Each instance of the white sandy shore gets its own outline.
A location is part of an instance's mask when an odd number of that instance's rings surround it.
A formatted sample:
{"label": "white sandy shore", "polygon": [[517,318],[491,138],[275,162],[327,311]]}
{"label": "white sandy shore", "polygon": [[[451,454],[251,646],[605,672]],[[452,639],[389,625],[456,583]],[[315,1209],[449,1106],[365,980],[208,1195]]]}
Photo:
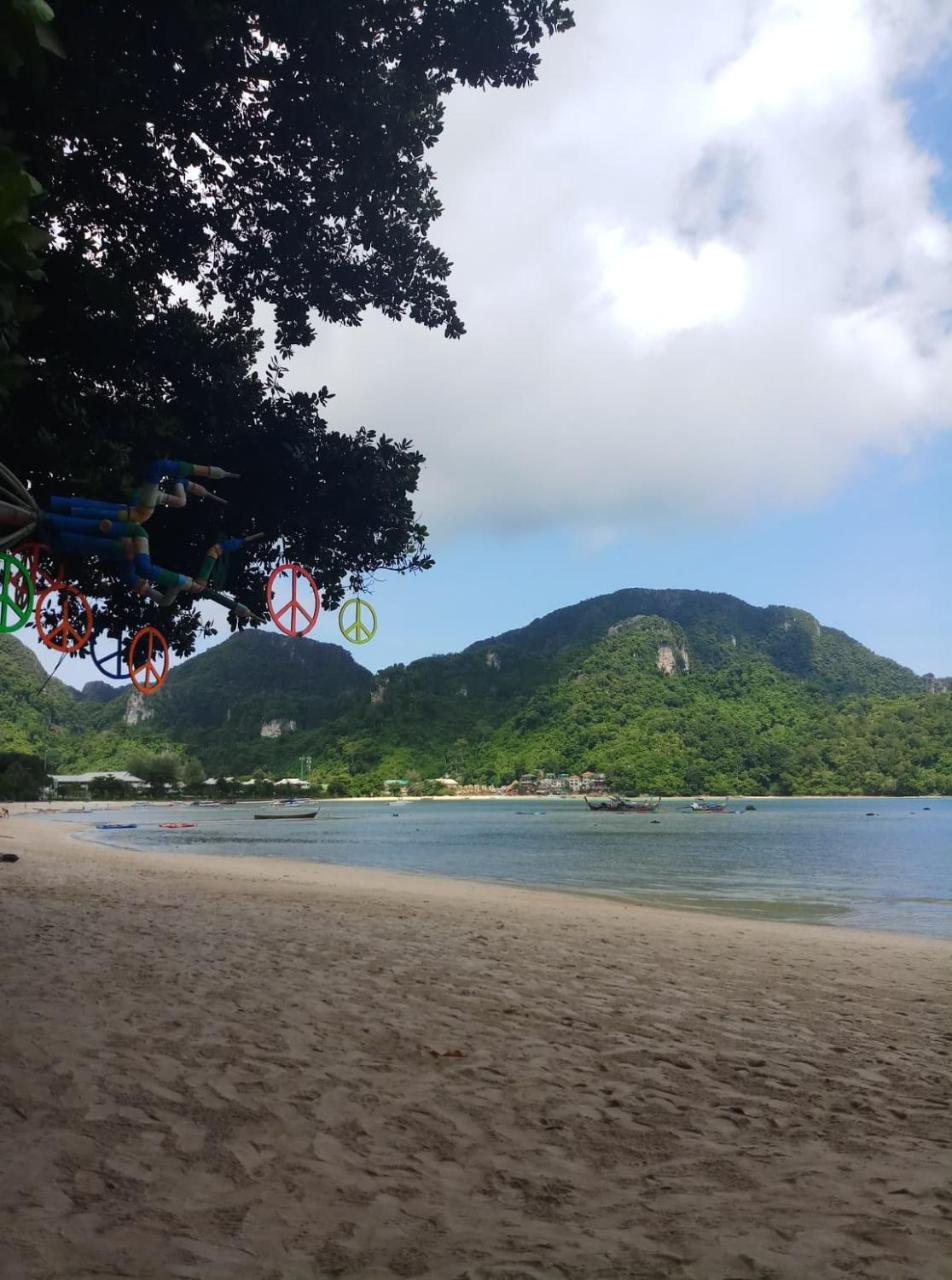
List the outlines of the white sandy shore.
{"label": "white sandy shore", "polygon": [[306,1280],[332,1276],[513,1280],[630,1278],[694,1280],[945,1280],[952,1275],[952,1120],[950,1110],[952,944],[926,939],[687,915],[567,895],[282,860],[131,853],[69,839],[66,827],[18,817],[1,825],[0,853],[19,852],[18,864],[0,864],[0,1275],[5,1280],[199,1277],[203,1280]]}

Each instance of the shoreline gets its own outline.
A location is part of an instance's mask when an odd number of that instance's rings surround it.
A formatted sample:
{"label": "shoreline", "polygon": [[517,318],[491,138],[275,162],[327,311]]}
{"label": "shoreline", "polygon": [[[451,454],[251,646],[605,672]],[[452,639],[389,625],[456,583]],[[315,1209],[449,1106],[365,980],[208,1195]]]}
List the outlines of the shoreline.
{"label": "shoreline", "polygon": [[950,945],[938,939],[674,912],[557,892],[283,859],[132,852],[72,838],[79,825],[19,817],[6,824],[22,860],[0,866],[0,965],[4,974],[4,1036],[0,1038],[0,1165],[17,1173],[0,1186],[0,1273],[14,1280],[69,1280],[108,1273],[150,1280],[297,1280],[334,1275],[368,1280],[575,1276],[672,1280],[841,1278],[945,1280],[952,1239],[948,1210]]}
{"label": "shoreline", "polygon": [[[307,858],[288,857],[280,853],[240,854],[229,851],[198,850],[174,845],[174,834],[170,832],[169,846],[160,848],[121,843],[124,833],[114,833],[116,838],[104,839],[97,831],[92,810],[82,814],[76,811],[74,823],[46,823],[49,812],[15,814],[30,828],[39,827],[32,837],[41,841],[43,831],[55,830],[88,847],[164,865],[173,859],[178,866],[214,862],[244,877],[253,872],[258,878],[271,879],[269,868],[276,868],[283,879],[289,878],[289,870],[334,868],[344,874],[353,872],[370,876],[382,887],[391,876],[394,884],[446,884],[552,895],[693,919],[718,919],[734,925],[767,924],[775,927],[818,929],[877,937],[924,938],[952,946],[952,933],[921,931],[906,928],[845,923],[836,917],[850,915],[850,906],[828,905],[825,919],[803,920],[798,900],[706,898],[675,888],[649,893],[606,887],[511,879],[500,876],[469,874],[340,862],[323,857]],[[0,840],[11,839],[10,833],[0,831]]]}
{"label": "shoreline", "polygon": [[[442,885],[495,889],[533,895],[540,894],[607,904],[656,914],[683,916],[687,920],[712,918],[737,925],[758,924],[785,929],[830,930],[862,935],[869,939],[895,937],[912,940],[923,939],[952,947],[952,936],[920,933],[899,929],[874,929],[823,921],[784,920],[712,906],[690,906],[681,901],[653,902],[623,892],[514,881],[500,878],[468,876],[337,862],[331,859],[309,860],[287,858],[277,854],[239,855],[227,853],[142,849],[96,838],[93,827],[77,824],[77,829],[69,833],[69,838],[85,845],[129,855],[133,859],[149,858],[164,863],[172,857],[178,861],[196,859],[196,871],[208,860],[225,863],[232,872],[250,873],[252,879],[260,879],[269,866],[332,868],[336,871],[365,873],[374,888],[398,887],[413,884],[432,894]],[[290,879],[286,872],[279,878]],[[306,878],[299,883],[311,883]]]}
{"label": "shoreline", "polygon": [[[11,817],[65,812],[88,813],[133,807],[183,808],[200,807],[195,800],[178,798],[156,799],[151,798],[91,801],[85,800],[11,801],[6,805]],[[452,803],[499,801],[524,803],[528,801],[565,804],[583,802],[583,795],[561,796],[527,794],[522,796],[500,795],[395,797],[369,796],[339,797],[308,797],[306,802],[322,805],[365,803],[381,804],[429,802]],[[853,800],[870,803],[883,802],[926,802],[946,800],[952,797],[942,794],[908,796],[900,795],[856,795],[852,794],[784,796],[732,794],[727,798],[734,803],[750,802],[833,801]],[[218,802],[220,807],[270,806],[273,797],[257,800],[235,799],[234,806]],[[662,796],[661,804],[690,803],[697,795]]]}
{"label": "shoreline", "polygon": [[475,891],[483,891],[486,901],[511,901],[514,895],[551,899],[549,906],[560,901],[601,904],[606,907],[680,921],[682,925],[700,920],[720,922],[723,927],[817,931],[862,938],[868,941],[898,939],[912,943],[923,942],[947,950],[952,958],[952,937],[888,929],[873,929],[816,922],[779,920],[681,904],[656,904],[618,893],[539,883],[523,883],[488,877],[480,878],[320,860],[295,859],[272,854],[243,854],[145,849],[96,838],[94,825],[78,822],[50,827],[21,818],[28,825],[27,839],[44,844],[51,829],[78,845],[114,856],[130,868],[146,866],[152,874],[162,875],[169,866],[198,876],[222,873],[227,879],[318,888],[326,885],[356,891],[380,891],[424,893],[449,901],[458,887],[460,897],[471,899]]}

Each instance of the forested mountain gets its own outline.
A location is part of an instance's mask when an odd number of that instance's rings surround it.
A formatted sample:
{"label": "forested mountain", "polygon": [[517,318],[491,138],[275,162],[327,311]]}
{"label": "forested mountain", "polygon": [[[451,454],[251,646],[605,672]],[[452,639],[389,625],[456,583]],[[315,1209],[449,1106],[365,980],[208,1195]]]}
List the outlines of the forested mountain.
{"label": "forested mountain", "polygon": [[54,678],[49,679],[33,652],[14,636],[0,635],[0,799],[21,798],[21,782],[26,772],[39,780],[45,764],[49,771],[74,772],[125,767],[130,756],[161,751],[171,746],[163,737],[146,729],[133,739],[121,721],[112,726],[99,724],[95,695],[90,699]]}
{"label": "forested mountain", "polygon": [[289,753],[274,749],[283,740],[297,739],[344,714],[354,704],[368,703],[373,677],[340,646],[248,630],[172,669],[165,687],[148,699],[131,693],[103,708],[97,723],[104,727],[125,724],[155,732],[186,748],[214,773],[232,773],[273,766],[279,759],[296,760],[298,753],[293,742]]}
{"label": "forested mountain", "polygon": [[495,650],[505,647],[543,656],[562,654],[575,647],[592,644],[618,623],[645,615],[662,617],[684,628],[694,665],[717,670],[746,657],[765,659],[781,671],[810,681],[813,686],[834,694],[919,692],[924,686],[922,678],[890,659],[882,658],[838,630],[823,627],[808,612],[783,606],[756,607],[728,594],[681,590],[652,590],[635,588],[604,595],[552,612],[522,628],[474,644],[465,652]]}
{"label": "forested mountain", "polygon": [[77,695],[54,680],[37,696],[43,674],[31,654],[14,640],[0,637],[0,750],[48,751],[52,768],[126,766],[145,751],[171,750],[197,761],[207,773],[296,772],[301,755],[311,755],[316,776],[339,790],[372,791],[387,777],[452,775],[464,781],[502,783],[526,771],[604,771],[620,789],[663,792],[952,792],[952,694],[851,639],[799,610],[783,607],[757,608],[725,594],[631,589],[582,602],[453,654],[430,657],[371,674],[338,646],[258,632],[243,632],[173,670],[166,687],[150,700],[126,692],[109,702],[95,686]]}
{"label": "forested mountain", "polygon": [[339,768],[393,776],[450,774],[482,782],[500,783],[529,770],[605,771],[620,788],[672,793],[697,791],[860,792],[952,790],[952,698],[929,693],[927,681],[799,610],[781,607],[757,608],[727,595],[690,591],[652,591],[632,589],[582,602],[451,655],[422,660],[379,673],[373,703],[333,741],[323,735],[313,752]]}

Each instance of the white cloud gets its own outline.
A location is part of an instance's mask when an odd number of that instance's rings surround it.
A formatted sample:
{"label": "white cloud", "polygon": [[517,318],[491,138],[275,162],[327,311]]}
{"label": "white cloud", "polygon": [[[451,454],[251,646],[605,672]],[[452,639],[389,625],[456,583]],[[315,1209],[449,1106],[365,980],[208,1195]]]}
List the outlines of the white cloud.
{"label": "white cloud", "polygon": [[743,306],[747,285],[747,267],[742,255],[716,240],[706,241],[696,253],[662,236],[652,237],[635,246],[629,245],[621,228],[594,233],[601,267],[601,285],[612,300],[614,316],[622,327],[648,341],[709,324],[725,321],[738,314]]}
{"label": "white cloud", "polygon": [[862,0],[777,0],[761,10],[755,32],[744,51],[716,76],[711,91],[711,122],[723,126],[740,125],[759,116],[779,116],[792,110],[825,110],[833,106],[839,97],[865,90],[877,81],[876,47],[867,6]]}
{"label": "white cloud", "polygon": [[952,392],[952,228],[931,202],[934,162],[910,140],[898,79],[922,67],[952,33],[952,0],[703,0],[667,6],[589,0],[577,6],[577,29],[544,48],[541,83],[530,90],[459,94],[450,100],[446,133],[434,156],[446,213],[435,234],[456,264],[451,284],[470,333],[459,343],[372,315],[359,331],[326,329],[292,367],[297,385],[333,387],[332,422],[345,428],[364,424],[414,439],[428,457],[420,513],[440,533],[490,522],[514,529],[571,521],[593,538],[633,522],[732,520],[759,509],[804,505],[830,491],[871,449],[901,452],[948,424]]}

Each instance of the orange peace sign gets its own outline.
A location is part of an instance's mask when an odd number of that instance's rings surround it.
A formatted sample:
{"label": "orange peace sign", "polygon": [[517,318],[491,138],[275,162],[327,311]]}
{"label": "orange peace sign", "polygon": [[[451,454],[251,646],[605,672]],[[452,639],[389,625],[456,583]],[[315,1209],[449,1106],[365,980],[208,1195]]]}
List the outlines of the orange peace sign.
{"label": "orange peace sign", "polygon": [[[63,582],[57,582],[46,588],[37,598],[34,618],[37,633],[43,644],[54,651],[65,654],[77,654],[87,643],[93,634],[93,616],[88,600],[79,589]],[[44,610],[51,610],[56,618],[53,625],[47,629],[44,619]],[[49,603],[54,596],[58,597],[55,605]]]}
{"label": "orange peace sign", "polygon": [[[284,563],[275,567],[269,577],[266,593],[267,605],[272,621],[285,634],[294,637],[307,635],[316,625],[321,607],[320,592],[311,574],[301,566],[293,563]],[[283,605],[277,602],[275,589],[278,578],[286,573],[290,574],[291,597]],[[306,603],[308,590],[312,597],[311,608]],[[303,601],[299,593],[302,583],[305,589]]]}
{"label": "orange peace sign", "polygon": [[168,644],[163,634],[154,626],[145,626],[138,631],[130,643],[128,654],[128,663],[130,678],[136,691],[146,696],[152,695],[160,689],[167,678],[169,667]]}

